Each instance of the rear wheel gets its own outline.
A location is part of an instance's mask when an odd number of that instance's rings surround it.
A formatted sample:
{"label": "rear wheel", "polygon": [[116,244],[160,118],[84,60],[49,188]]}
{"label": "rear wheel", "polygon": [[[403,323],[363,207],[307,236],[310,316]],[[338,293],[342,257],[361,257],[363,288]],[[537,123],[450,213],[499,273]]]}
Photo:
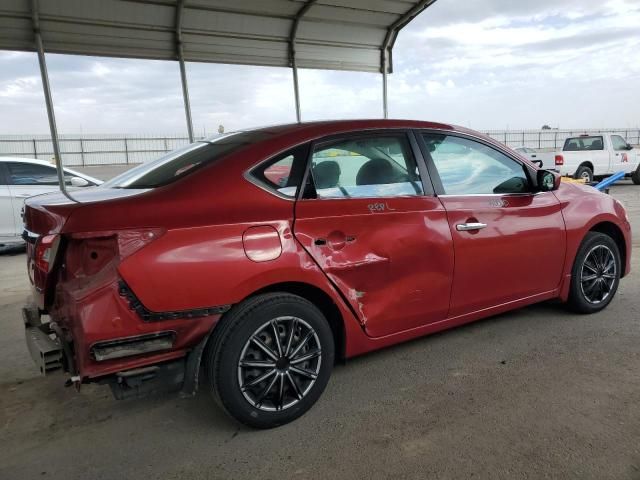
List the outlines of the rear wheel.
{"label": "rear wheel", "polygon": [[581,179],[585,181],[585,183],[589,183],[593,181],[593,172],[588,166],[584,166],[584,165],[579,167],[575,173],[574,178],[577,179]]}
{"label": "rear wheel", "polygon": [[640,164],[635,171],[635,172],[632,173],[631,178],[634,184],[636,185],[640,185]]}
{"label": "rear wheel", "polygon": [[622,269],[620,253],[617,245],[613,239],[607,235],[597,232],[589,232],[584,239],[574,262],[568,305],[575,311],[582,313],[595,313],[605,308],[612,300],[617,290]]}
{"label": "rear wheel", "polygon": [[334,362],[334,343],[331,328],[319,309],[303,298],[285,293],[271,293],[254,297],[237,306],[224,318],[219,326],[205,357],[205,369],[214,397],[228,414],[244,424],[257,428],[271,428],[288,423],[305,413],[317,400],[327,385]]}

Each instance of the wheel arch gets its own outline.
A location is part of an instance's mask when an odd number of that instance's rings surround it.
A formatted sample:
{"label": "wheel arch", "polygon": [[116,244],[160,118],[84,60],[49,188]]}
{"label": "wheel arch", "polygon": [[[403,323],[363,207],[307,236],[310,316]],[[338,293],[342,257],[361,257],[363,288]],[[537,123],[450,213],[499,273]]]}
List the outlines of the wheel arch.
{"label": "wheel arch", "polygon": [[328,321],[333,334],[335,344],[336,360],[344,361],[346,357],[346,332],[344,323],[344,319],[338,307],[331,297],[323,290],[311,284],[302,282],[282,282],[269,285],[257,290],[246,298],[250,298],[261,294],[275,292],[284,292],[299,296],[307,300],[316,306],[323,314]]}
{"label": "wheel arch", "polygon": [[574,174],[574,176],[581,167],[588,167],[591,171],[593,175],[595,175],[594,166],[592,162],[590,161],[582,161],[584,162],[580,163],[576,169],[576,171]]}
{"label": "wheel arch", "polygon": [[615,223],[608,221],[603,221],[596,224],[590,228],[589,232],[598,232],[606,235],[612,238],[615,242],[619,249],[621,258],[622,272],[621,278],[627,274],[624,267],[626,264],[626,256],[627,252],[626,247],[626,241],[622,230]]}

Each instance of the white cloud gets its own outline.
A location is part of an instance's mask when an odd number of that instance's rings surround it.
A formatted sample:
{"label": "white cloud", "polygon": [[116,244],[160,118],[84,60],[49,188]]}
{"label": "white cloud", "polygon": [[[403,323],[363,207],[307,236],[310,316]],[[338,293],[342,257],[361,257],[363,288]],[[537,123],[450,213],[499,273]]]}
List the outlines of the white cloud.
{"label": "white cloud", "polygon": [[[637,126],[640,101],[640,5],[637,0],[540,0],[533,2],[506,0],[470,0],[459,2],[440,0],[401,31],[394,52],[394,73],[389,76],[390,116],[435,120],[469,125],[475,128],[537,127],[545,123],[570,127]],[[186,131],[177,63],[55,55],[47,55],[60,132],[182,132]],[[221,122],[228,129],[295,121],[291,69],[224,65],[188,64],[187,69],[196,132],[213,133]],[[299,71],[303,120],[382,116],[381,75],[374,74],[305,70]],[[0,52],[0,133],[46,133],[47,125],[36,55],[27,53]]]}

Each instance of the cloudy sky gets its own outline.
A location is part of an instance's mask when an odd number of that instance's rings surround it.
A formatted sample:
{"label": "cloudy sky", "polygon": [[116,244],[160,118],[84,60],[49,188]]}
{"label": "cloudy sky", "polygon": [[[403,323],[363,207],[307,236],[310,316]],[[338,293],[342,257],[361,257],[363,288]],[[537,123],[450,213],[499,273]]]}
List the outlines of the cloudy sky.
{"label": "cloudy sky", "polygon": [[[479,129],[538,128],[545,123],[560,128],[617,127],[640,127],[640,0],[550,0],[524,1],[502,0],[440,0],[401,31],[394,50],[395,73],[389,77],[389,108],[391,117],[425,119],[456,123]],[[47,57],[60,133],[185,133],[178,63],[53,55]],[[189,63],[187,67],[195,130],[199,133],[213,133],[221,123],[228,129],[295,121],[291,69]],[[330,71],[300,70],[300,82],[303,119],[381,117],[381,75]],[[48,133],[36,54],[0,51],[0,134]]]}

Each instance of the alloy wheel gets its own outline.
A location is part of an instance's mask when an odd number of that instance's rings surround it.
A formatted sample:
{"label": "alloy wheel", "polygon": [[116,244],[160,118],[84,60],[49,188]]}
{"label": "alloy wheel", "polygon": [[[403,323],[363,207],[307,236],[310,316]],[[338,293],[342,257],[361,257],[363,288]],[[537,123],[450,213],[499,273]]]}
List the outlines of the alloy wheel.
{"label": "alloy wheel", "polygon": [[255,408],[266,411],[280,411],[291,407],[301,401],[313,386],[320,372],[322,351],[320,341],[316,332],[308,323],[298,317],[288,316],[281,316],[266,322],[253,333],[242,349],[238,363],[238,380],[240,389],[246,400]]}
{"label": "alloy wheel", "polygon": [[617,277],[617,267],[615,257],[610,248],[605,245],[599,244],[590,249],[585,258],[581,270],[580,283],[582,292],[585,299],[592,304],[599,304],[608,298],[612,290]]}

